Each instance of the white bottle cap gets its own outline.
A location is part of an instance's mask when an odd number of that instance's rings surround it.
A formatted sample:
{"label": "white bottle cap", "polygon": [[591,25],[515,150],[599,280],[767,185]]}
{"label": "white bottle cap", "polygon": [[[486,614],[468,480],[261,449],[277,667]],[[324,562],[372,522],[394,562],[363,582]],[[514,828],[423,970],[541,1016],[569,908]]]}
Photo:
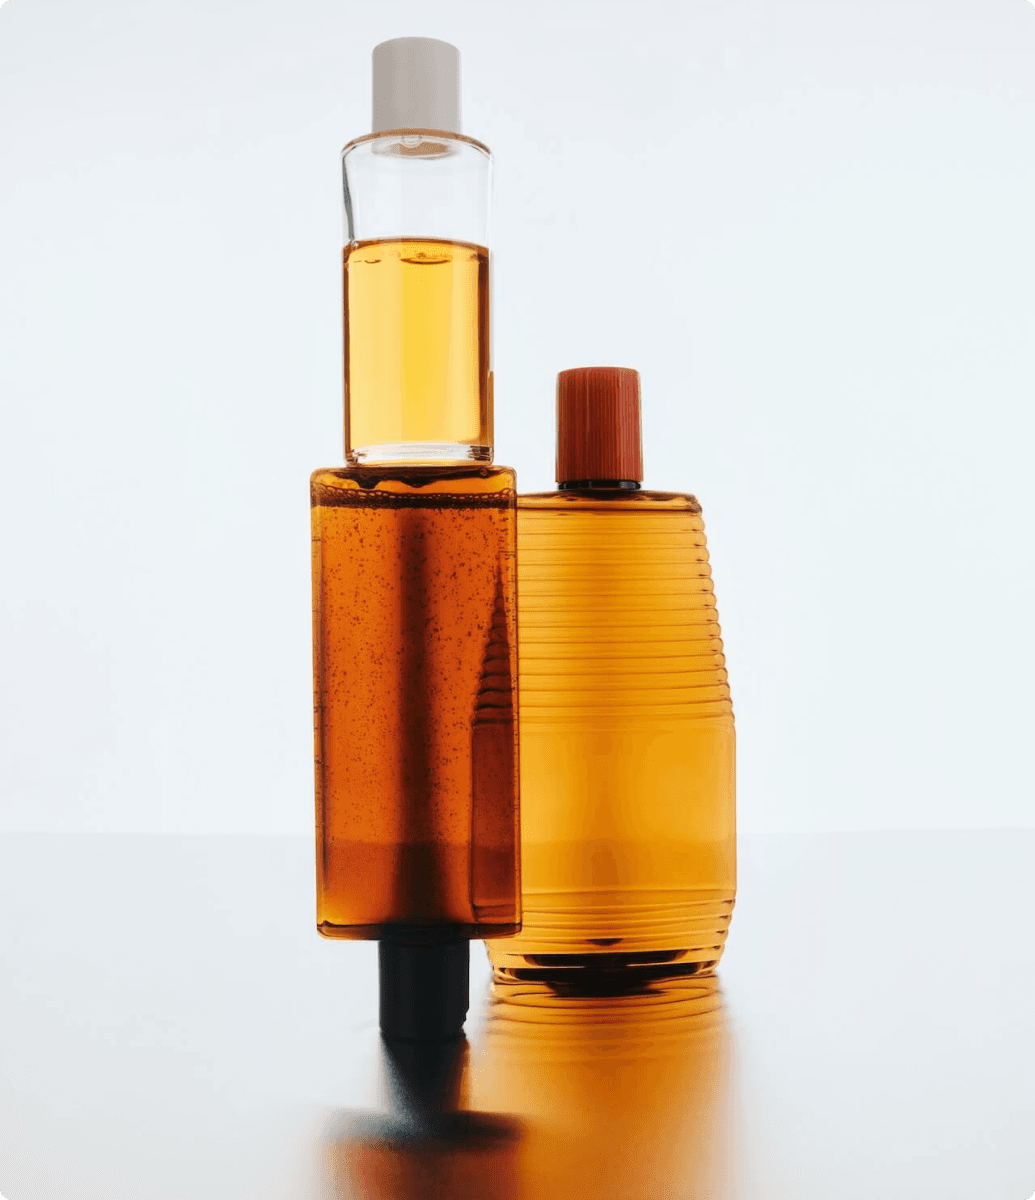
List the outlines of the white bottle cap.
{"label": "white bottle cap", "polygon": [[433,38],[403,37],[381,43],[373,49],[373,110],[372,133],[395,129],[424,129],[460,133],[459,51],[451,44]]}

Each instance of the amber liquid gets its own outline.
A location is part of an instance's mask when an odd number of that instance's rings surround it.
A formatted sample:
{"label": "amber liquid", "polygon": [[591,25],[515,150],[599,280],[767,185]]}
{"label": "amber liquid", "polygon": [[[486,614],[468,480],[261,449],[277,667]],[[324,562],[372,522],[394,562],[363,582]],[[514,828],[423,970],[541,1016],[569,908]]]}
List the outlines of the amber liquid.
{"label": "amber liquid", "polygon": [[317,471],[312,478],[315,698],[318,848],[318,927],[325,936],[345,938],[493,936],[512,933],[520,921],[517,802],[514,472],[506,468],[469,466],[352,468]]}
{"label": "amber liquid", "polygon": [[722,952],[735,896],[734,724],[700,508],[692,496],[638,491],[601,493],[590,489],[518,498],[518,549],[523,925],[520,936],[488,946],[498,977],[535,979],[586,968],[695,972],[714,966]]}
{"label": "amber liquid", "polygon": [[490,459],[492,440],[492,403],[489,358],[489,260],[486,248],[464,243],[408,238],[352,243],[344,249],[346,449],[351,455],[364,448],[395,445],[457,443],[471,448],[471,457]]}

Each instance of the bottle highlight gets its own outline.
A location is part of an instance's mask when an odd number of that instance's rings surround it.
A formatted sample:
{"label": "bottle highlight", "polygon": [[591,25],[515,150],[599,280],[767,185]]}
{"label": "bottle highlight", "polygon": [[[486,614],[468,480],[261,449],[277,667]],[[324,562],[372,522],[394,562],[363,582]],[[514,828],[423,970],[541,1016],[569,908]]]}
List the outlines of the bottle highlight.
{"label": "bottle highlight", "polygon": [[459,133],[459,55],[453,46],[432,39],[402,38],[374,48],[374,132],[348,143],[342,154],[346,231],[343,265],[346,466],[317,470],[311,480],[313,566],[318,928],[325,937],[381,941],[381,1028],[387,1035],[414,1038],[449,1036],[461,1028],[467,1005],[468,939],[511,934],[519,927],[516,683],[515,475],[510,468],[492,466],[492,393],[488,232],[491,156],[487,147]]}
{"label": "bottle highlight", "polygon": [[523,926],[517,937],[488,944],[497,980],[591,980],[601,973],[626,972],[655,977],[708,971],[722,954],[735,896],[735,758],[734,723],[700,506],[693,495],[642,490],[639,374],[624,368],[588,368],[562,372],[558,381],[557,491],[518,498],[518,554]]}

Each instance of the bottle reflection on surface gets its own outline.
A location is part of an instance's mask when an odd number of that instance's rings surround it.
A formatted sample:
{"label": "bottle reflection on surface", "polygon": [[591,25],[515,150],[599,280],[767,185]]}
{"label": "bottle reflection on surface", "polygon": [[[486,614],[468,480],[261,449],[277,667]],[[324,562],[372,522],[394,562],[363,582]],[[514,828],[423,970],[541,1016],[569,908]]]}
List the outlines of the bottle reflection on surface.
{"label": "bottle reflection on surface", "polygon": [[468,1042],[463,1038],[438,1043],[381,1041],[381,1067],[388,1108],[385,1112],[344,1114],[337,1122],[328,1144],[326,1195],[332,1200],[514,1200],[514,1156],[520,1141],[520,1127],[504,1113],[472,1111],[468,1103]]}
{"label": "bottle reflection on surface", "polygon": [[493,985],[487,1021],[479,1029],[471,1052],[465,1039],[440,1043],[382,1042],[381,1063],[388,1110],[342,1115],[328,1145],[328,1198],[335,1200],[734,1200],[730,1177],[729,1028],[718,980],[713,975],[637,981],[621,972],[601,972],[596,995],[563,984],[515,983]]}
{"label": "bottle reflection on surface", "polygon": [[472,1097],[479,1107],[507,1113],[522,1124],[523,1136],[514,1153],[517,1179],[510,1196],[524,1200],[733,1200],[730,1172],[729,1029],[718,979],[710,976],[656,980],[626,994],[566,995],[560,984],[495,985],[487,1026],[473,1054]]}

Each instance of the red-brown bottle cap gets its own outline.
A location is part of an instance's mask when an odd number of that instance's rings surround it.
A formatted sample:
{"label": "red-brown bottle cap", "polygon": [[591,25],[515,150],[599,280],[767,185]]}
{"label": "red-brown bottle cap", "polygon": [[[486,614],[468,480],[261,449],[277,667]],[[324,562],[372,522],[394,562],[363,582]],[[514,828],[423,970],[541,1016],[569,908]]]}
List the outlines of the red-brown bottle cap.
{"label": "red-brown bottle cap", "polygon": [[589,367],[563,371],[558,375],[557,396],[557,453],[556,478],[558,483],[581,481],[643,481],[642,461],[639,374],[634,369],[614,367]]}

